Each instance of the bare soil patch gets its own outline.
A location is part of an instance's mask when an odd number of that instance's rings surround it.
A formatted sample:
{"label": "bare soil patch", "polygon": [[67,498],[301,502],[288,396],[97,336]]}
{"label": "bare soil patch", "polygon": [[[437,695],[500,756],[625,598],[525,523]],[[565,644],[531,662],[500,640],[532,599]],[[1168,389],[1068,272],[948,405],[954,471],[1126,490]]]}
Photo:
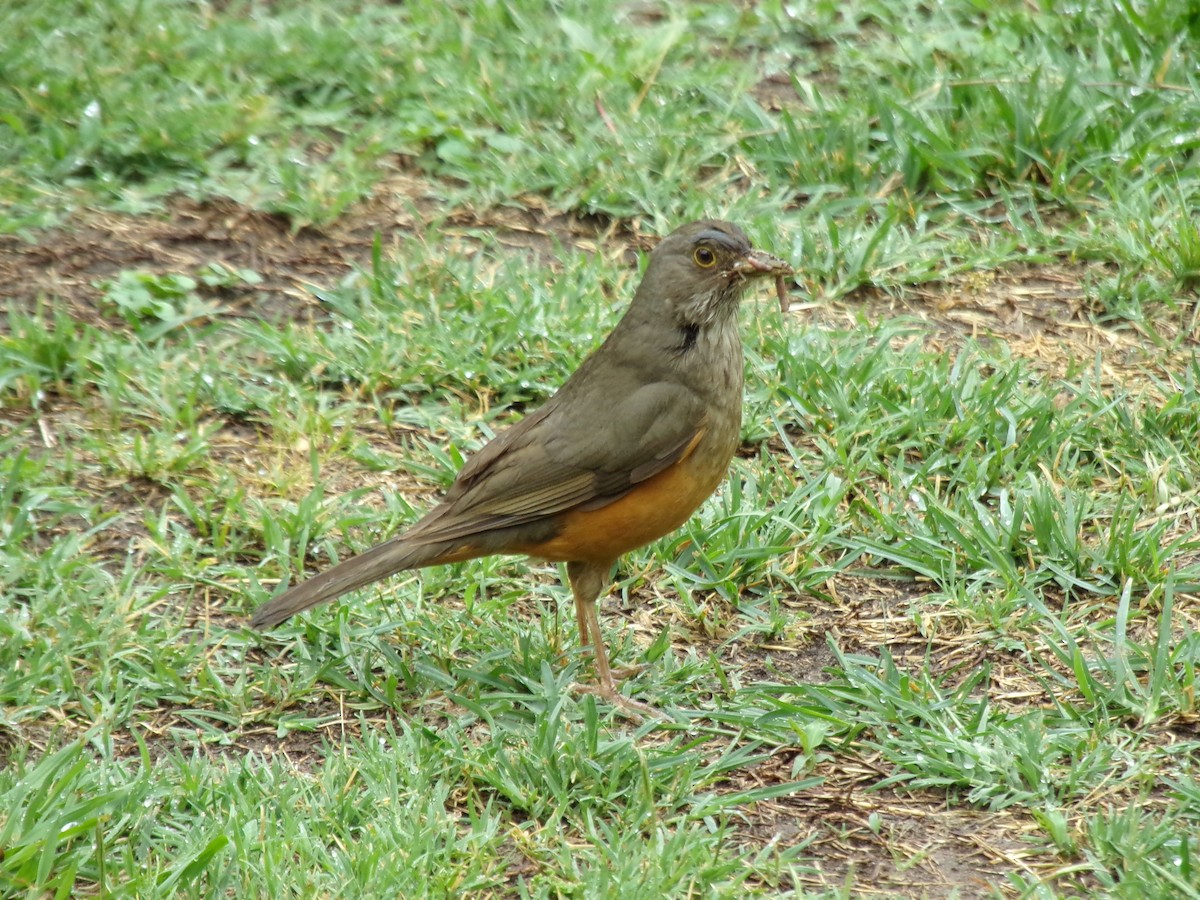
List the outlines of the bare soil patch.
{"label": "bare soil patch", "polygon": [[1099,321],[1094,283],[1108,271],[1100,264],[1062,263],[971,273],[911,289],[900,296],[865,290],[849,301],[815,313],[817,320],[835,327],[851,327],[860,315],[869,321],[902,317],[923,325],[921,339],[930,350],[952,353],[967,340],[997,343],[1041,373],[1051,377],[1097,368],[1105,386],[1148,387],[1147,372],[1178,364],[1200,348],[1200,341],[1181,315],[1165,309],[1152,320],[1153,335],[1139,324],[1119,320]]}
{"label": "bare soil patch", "polygon": [[221,289],[227,315],[310,316],[312,289],[334,284],[357,268],[368,268],[376,234],[387,244],[424,231],[432,223],[448,238],[451,247],[479,248],[485,235],[501,246],[551,260],[565,246],[591,252],[615,239],[620,252],[653,241],[624,230],[619,223],[553,211],[540,202],[476,211],[466,208],[444,209],[433,200],[438,186],[401,172],[385,180],[371,198],[329,227],[293,229],[285,217],[262,212],[221,197],[200,202],[183,197],[172,198],[160,216],[133,216],[83,209],[64,225],[45,233],[33,244],[13,236],[0,236],[0,276],[9,302],[29,311],[44,297],[82,321],[98,321],[102,284],[125,269],[157,274],[195,274],[212,264],[255,271],[263,280],[259,285]]}
{"label": "bare soil patch", "polygon": [[[884,895],[929,898],[990,896],[996,891],[1010,895],[1018,893],[1007,877],[1012,872],[1032,874],[1036,857],[1028,840],[1038,829],[1037,823],[1023,812],[978,810],[964,807],[948,807],[944,797],[931,792],[876,789],[876,785],[889,773],[860,758],[835,756],[820,765],[816,773],[825,780],[821,786],[755,805],[739,832],[750,854],[770,845],[781,849],[801,844],[812,869],[798,873],[798,884],[785,886],[828,891],[846,884],[848,879]],[[745,776],[766,783],[787,778],[787,759],[775,758]]]}

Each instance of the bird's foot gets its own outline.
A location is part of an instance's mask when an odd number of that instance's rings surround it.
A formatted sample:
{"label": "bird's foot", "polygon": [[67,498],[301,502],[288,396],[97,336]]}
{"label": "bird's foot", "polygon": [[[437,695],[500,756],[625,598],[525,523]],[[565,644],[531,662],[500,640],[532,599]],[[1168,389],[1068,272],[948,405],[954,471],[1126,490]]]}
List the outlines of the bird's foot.
{"label": "bird's foot", "polygon": [[613,705],[617,711],[637,725],[643,724],[645,716],[666,720],[670,718],[664,712],[649,704],[626,696],[617,691],[615,684],[586,684],[576,683],[571,686],[572,690],[597,696]]}
{"label": "bird's foot", "polygon": [[640,674],[649,668],[648,664],[634,664],[616,669],[611,672],[614,682],[621,682]]}

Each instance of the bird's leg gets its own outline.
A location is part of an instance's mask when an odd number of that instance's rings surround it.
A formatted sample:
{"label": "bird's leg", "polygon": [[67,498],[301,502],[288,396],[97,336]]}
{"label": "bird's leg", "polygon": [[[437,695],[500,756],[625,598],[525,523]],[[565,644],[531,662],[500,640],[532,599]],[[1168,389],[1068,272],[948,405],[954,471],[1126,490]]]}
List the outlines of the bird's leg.
{"label": "bird's leg", "polygon": [[616,685],[609,665],[596,610],[596,603],[608,576],[609,568],[581,562],[569,562],[567,572],[573,594],[582,646],[592,648],[599,690],[602,696],[611,699],[617,695]]}
{"label": "bird's leg", "polygon": [[620,694],[609,663],[598,619],[596,603],[606,584],[612,564],[600,565],[593,563],[574,561],[567,564],[567,572],[575,603],[581,642],[586,647],[591,646],[598,684],[592,688],[580,686],[582,690],[594,692],[623,711],[631,718],[640,722],[640,713],[662,717],[662,713],[651,706]]}

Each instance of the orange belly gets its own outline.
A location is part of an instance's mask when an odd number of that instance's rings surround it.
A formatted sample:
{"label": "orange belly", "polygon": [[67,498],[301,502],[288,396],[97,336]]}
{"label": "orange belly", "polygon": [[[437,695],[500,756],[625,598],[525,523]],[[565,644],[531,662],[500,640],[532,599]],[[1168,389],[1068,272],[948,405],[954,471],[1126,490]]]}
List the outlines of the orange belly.
{"label": "orange belly", "polygon": [[639,484],[617,500],[599,508],[570,510],[560,517],[561,527],[552,539],[520,548],[520,552],[552,561],[579,561],[609,564],[626,552],[651,542],[678,528],[715,489],[723,477],[728,464],[728,458],[714,460],[706,454],[692,452],[670,467]]}

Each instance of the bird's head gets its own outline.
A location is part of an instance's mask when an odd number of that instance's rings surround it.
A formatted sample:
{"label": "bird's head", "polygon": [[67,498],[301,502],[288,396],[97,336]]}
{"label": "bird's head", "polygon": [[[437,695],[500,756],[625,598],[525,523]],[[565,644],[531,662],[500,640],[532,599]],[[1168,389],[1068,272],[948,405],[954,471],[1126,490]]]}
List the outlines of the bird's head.
{"label": "bird's head", "polygon": [[671,315],[680,327],[692,325],[702,327],[734,315],[743,294],[753,280],[763,277],[782,277],[792,274],[793,268],[781,259],[752,247],[745,233],[738,226],[719,220],[701,220],[681,226],[661,241],[652,252],[638,295],[646,294],[665,301]]}

